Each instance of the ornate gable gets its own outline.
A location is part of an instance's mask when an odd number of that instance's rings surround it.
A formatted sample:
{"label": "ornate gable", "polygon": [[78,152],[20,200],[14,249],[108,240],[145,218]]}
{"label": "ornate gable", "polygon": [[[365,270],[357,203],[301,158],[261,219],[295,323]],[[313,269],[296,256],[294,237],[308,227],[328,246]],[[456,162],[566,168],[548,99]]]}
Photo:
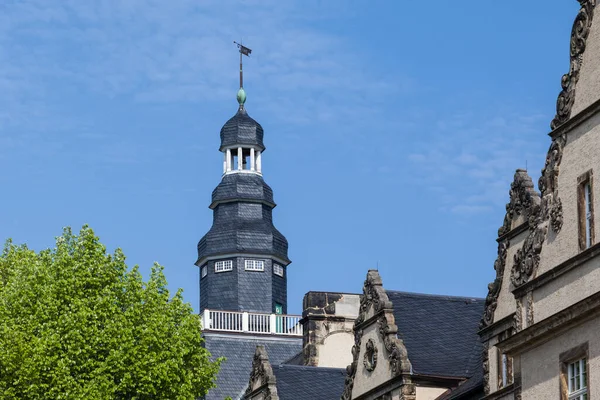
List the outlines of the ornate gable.
{"label": "ornate gable", "polygon": [[[575,102],[575,91],[580,78],[580,75],[584,60],[584,54],[588,37],[590,33],[596,4],[596,0],[578,0],[581,6],[572,28],[570,44],[570,68],[568,73],[562,76],[561,81],[562,89],[557,100],[557,113],[551,123],[551,129],[555,129],[569,120],[571,117]],[[596,98],[592,100],[587,99],[587,101],[578,99],[578,106],[576,112],[580,111],[585,108],[583,104],[591,104]],[[588,78],[595,79],[593,71],[589,71]],[[587,97],[585,94],[581,97]],[[581,89],[587,89],[583,87]]]}
{"label": "ornate gable", "polygon": [[[353,362],[347,367],[347,375],[342,400],[361,399],[371,399],[366,394],[375,389],[382,395],[391,395],[392,393],[400,399],[415,399],[415,387],[412,383],[410,375],[411,367],[406,348],[402,340],[397,337],[398,328],[395,323],[393,312],[393,305],[383,288],[381,278],[378,272],[374,270],[369,270],[365,281],[361,298],[359,315],[354,324],[355,343],[352,349]],[[391,379],[401,377],[400,379]]]}
{"label": "ornate gable", "polygon": [[276,385],[276,380],[264,346],[258,345],[256,349],[253,361],[252,370],[248,386],[244,396],[244,400],[279,400]]}

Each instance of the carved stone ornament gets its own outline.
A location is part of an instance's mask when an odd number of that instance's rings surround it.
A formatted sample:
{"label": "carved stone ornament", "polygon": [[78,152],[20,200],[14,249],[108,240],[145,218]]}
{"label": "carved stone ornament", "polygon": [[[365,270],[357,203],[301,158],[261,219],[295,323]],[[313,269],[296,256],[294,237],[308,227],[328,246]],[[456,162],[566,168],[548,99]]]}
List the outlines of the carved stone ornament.
{"label": "carved stone ornament", "polygon": [[482,329],[492,324],[494,319],[494,313],[497,307],[497,301],[501,289],[509,244],[508,239],[498,243],[498,255],[494,263],[494,268],[496,272],[495,280],[488,285],[488,293],[485,304],[484,313],[480,323],[479,328]]}
{"label": "carved stone ornament", "polygon": [[483,342],[482,355],[483,371],[484,395],[488,395],[490,393],[489,374],[489,346],[488,342],[485,342],[484,344]]}
{"label": "carved stone ornament", "polygon": [[527,327],[532,326],[534,323],[534,308],[533,297],[533,293],[531,290],[527,295],[527,308],[526,315]]}
{"label": "carved stone ornament", "polygon": [[561,81],[562,90],[559,95],[557,101],[557,113],[551,123],[551,129],[555,129],[564,123],[569,120],[574,102],[576,86],[578,82],[583,59],[583,55],[586,47],[586,41],[591,28],[596,0],[578,0],[581,6],[574,23],[571,34],[570,45],[570,69],[568,73],[562,76]]}
{"label": "carved stone ornament", "polygon": [[509,193],[510,199],[506,206],[506,212],[503,224],[498,231],[498,236],[502,236],[511,230],[513,221],[520,216],[523,215],[529,216],[532,207],[539,203],[540,196],[535,190],[533,182],[525,170],[518,169],[514,175],[514,179],[511,185]]}
{"label": "carved stone ornament", "polygon": [[372,339],[369,339],[366,344],[365,352],[364,356],[363,363],[367,371],[372,372],[376,368],[377,364],[378,350],[375,344]]}
{"label": "carved stone ornament", "polygon": [[264,346],[261,345],[257,346],[253,360],[252,369],[248,386],[243,399],[250,399],[252,394],[261,393],[264,400],[279,400],[276,385],[276,380]]}
{"label": "carved stone ornament", "polygon": [[516,299],[516,309],[513,323],[514,327],[514,330],[517,332],[521,331],[523,327],[522,318],[522,299],[518,298],[520,299]]}
{"label": "carved stone ornament", "polygon": [[517,250],[514,256],[514,262],[511,272],[511,282],[516,287],[520,286],[529,281],[536,274],[540,259],[540,254],[548,232],[549,227],[553,229],[555,233],[559,233],[563,223],[562,210],[562,203],[558,195],[558,182],[559,168],[562,158],[563,150],[566,143],[566,135],[564,134],[555,138],[551,143],[538,184],[542,196],[540,205],[531,207],[529,218],[529,232],[521,249]]}
{"label": "carved stone ornament", "polygon": [[[360,352],[363,333],[363,324],[367,319],[369,312],[373,309],[373,315],[369,320],[378,323],[379,337],[386,351],[383,357],[388,360],[393,376],[403,375],[403,391],[414,394],[415,389],[410,378],[411,365],[408,357],[406,348],[402,340],[397,337],[397,329],[393,314],[393,305],[383,288],[381,277],[376,270],[369,270],[363,288],[363,294],[360,301],[359,314],[354,324],[354,344],[352,348],[353,361],[346,369],[345,387],[341,399],[345,400],[351,400]],[[366,345],[365,358],[369,351],[369,342],[376,350],[376,343],[370,339]]]}

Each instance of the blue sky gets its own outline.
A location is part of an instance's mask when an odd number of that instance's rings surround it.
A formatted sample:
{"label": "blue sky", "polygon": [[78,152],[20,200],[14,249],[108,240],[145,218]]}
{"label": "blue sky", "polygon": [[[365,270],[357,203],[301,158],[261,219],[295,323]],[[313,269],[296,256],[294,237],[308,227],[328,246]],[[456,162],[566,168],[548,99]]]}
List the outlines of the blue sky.
{"label": "blue sky", "polygon": [[154,260],[164,265],[171,289],[184,288],[184,297],[198,309],[198,270],[194,265],[197,241],[211,227],[210,194],[221,178],[223,156],[218,152],[220,127],[236,112],[238,55],[232,41],[241,39],[254,51],[245,64],[246,108],[265,128],[264,178],[276,194],[275,224],[290,242],[289,312],[300,313],[302,295],[309,290],[360,292],[367,270],[378,265],[387,289],[484,297],[493,278],[497,228],[501,225],[514,169],[527,166],[536,183],[549,143],[548,133],[562,74],[568,71],[570,30],[578,8],[577,1],[554,0],[543,2],[463,0],[459,2],[355,1],[235,1],[0,0],[0,241],[10,237],[35,249],[51,247],[64,226],[90,224],[110,250],[122,247],[131,265],[139,264],[146,276]]}

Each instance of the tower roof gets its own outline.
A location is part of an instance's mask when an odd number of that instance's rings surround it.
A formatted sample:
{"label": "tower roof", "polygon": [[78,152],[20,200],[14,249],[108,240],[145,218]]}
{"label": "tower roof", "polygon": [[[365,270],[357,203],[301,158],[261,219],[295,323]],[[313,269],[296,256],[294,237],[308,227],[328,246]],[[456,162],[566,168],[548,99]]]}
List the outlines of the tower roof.
{"label": "tower roof", "polygon": [[263,143],[263,128],[259,123],[249,116],[242,102],[237,113],[225,123],[220,132],[221,142],[220,151],[224,150],[228,147],[234,147],[241,145],[253,146],[262,151],[266,148]]}

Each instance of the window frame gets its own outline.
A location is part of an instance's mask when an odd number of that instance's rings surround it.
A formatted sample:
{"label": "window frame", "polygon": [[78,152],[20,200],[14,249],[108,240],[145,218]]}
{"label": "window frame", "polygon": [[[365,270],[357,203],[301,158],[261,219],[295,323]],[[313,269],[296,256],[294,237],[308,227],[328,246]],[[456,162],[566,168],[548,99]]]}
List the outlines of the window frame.
{"label": "window frame", "polygon": [[578,197],[578,226],[579,244],[580,250],[584,250],[594,245],[595,244],[594,209],[593,180],[593,174],[592,170],[590,170],[578,177],[577,199]]}
{"label": "window frame", "polygon": [[[244,261],[244,269],[247,271],[260,272],[264,272],[265,264],[265,260],[255,259],[247,259],[245,260]],[[259,265],[261,266],[256,266]]]}
{"label": "window frame", "polygon": [[[589,368],[589,361],[588,342],[585,343],[565,352],[560,354],[559,358],[560,366],[560,400],[583,400],[584,397],[589,400],[590,389]],[[580,385],[585,385],[585,387],[580,387],[579,389],[572,391],[571,379],[573,374],[570,367],[576,364],[579,364],[579,373]]]}
{"label": "window frame", "polygon": [[214,271],[215,273],[219,273],[231,271],[233,270],[233,261],[231,260],[219,260],[214,263]]}
{"label": "window frame", "polygon": [[[278,276],[283,277],[284,277],[284,268],[282,265],[275,263],[273,263],[273,273]],[[278,272],[279,271],[281,272]]]}
{"label": "window frame", "polygon": [[202,279],[206,277],[208,273],[208,266],[209,265],[205,264],[201,267],[201,279]]}
{"label": "window frame", "polygon": [[[504,388],[513,384],[514,383],[513,362],[513,358],[504,353],[501,353],[500,349],[497,348],[497,372],[498,376],[497,385],[498,390]],[[498,341],[504,341],[508,335],[507,332],[502,332],[498,337]]]}

